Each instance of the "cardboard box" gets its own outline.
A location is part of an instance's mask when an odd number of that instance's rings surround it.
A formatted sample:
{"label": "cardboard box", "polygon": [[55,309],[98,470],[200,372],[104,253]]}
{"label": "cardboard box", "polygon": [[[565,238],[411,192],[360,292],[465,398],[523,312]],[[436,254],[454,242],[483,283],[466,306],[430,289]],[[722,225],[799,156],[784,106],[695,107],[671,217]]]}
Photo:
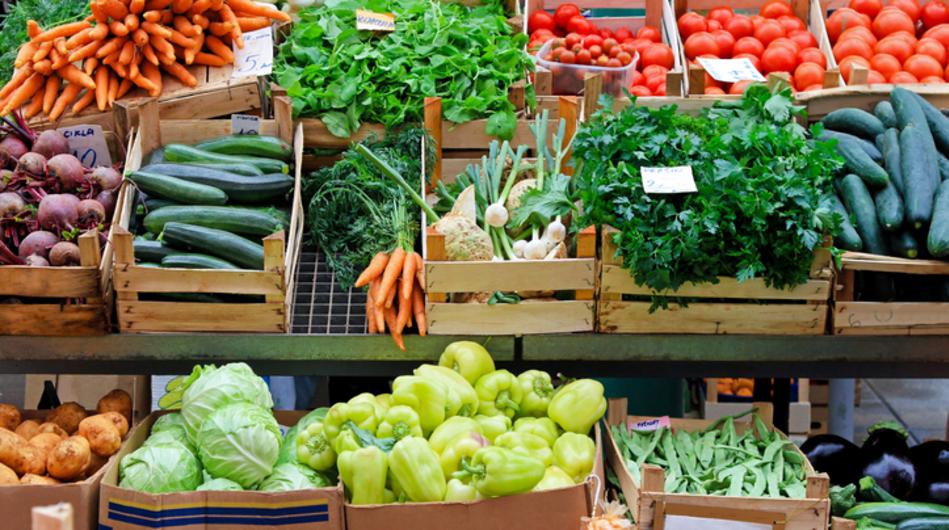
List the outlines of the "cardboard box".
{"label": "cardboard box", "polygon": [[[246,491],[242,492],[213,491],[154,494],[139,492],[118,487],[118,462],[123,456],[140,447],[150,433],[151,426],[161,413],[149,415],[131,434],[125,446],[105,470],[99,497],[99,530],[139,530],[157,528],[173,528],[177,530],[258,530],[265,528],[278,527],[282,530],[344,530],[342,486],[278,493]],[[277,411],[273,414],[281,425],[293,425],[306,413],[299,411]]]}
{"label": "cardboard box", "polygon": [[534,492],[473,502],[442,502],[355,506],[346,504],[346,526],[348,530],[509,530],[578,530],[581,517],[589,516],[593,506],[593,500],[597,493],[602,496],[605,483],[603,464],[602,434],[598,423],[595,429],[597,455],[593,475],[598,476],[599,486],[594,479],[571,487],[541,492]]}

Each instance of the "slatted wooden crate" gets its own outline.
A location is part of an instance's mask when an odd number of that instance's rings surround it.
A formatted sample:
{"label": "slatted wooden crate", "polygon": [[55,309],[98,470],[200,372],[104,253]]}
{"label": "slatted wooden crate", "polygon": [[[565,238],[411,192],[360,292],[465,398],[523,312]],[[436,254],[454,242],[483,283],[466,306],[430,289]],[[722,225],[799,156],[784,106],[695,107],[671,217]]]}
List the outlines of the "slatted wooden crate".
{"label": "slatted wooden crate", "polygon": [[[810,119],[814,120],[819,119],[836,109],[844,107],[854,107],[872,112],[875,104],[883,100],[888,100],[894,85],[884,84],[840,87],[800,93],[795,95],[800,104],[805,105]],[[917,93],[939,108],[944,109],[949,107],[949,85],[900,85]]]}
{"label": "slatted wooden crate", "polygon": [[[578,235],[575,257],[568,259],[517,261],[482,261],[462,262],[446,260],[444,237],[428,227],[423,244],[427,300],[426,313],[430,334],[521,334],[593,331],[594,317],[593,291],[595,264],[595,234],[588,230]],[[458,125],[442,122],[439,98],[429,98],[426,102],[425,120],[426,126],[436,143],[437,159],[432,178],[433,183],[443,178],[449,182],[470,164],[478,162],[491,140],[484,132],[485,119]],[[449,293],[529,291],[576,291],[571,300],[526,299],[517,304],[453,303],[447,301]],[[559,114],[568,124],[567,138],[576,127],[577,107],[575,98],[563,98]],[[534,139],[526,121],[520,119],[511,145],[534,144]],[[422,226],[428,225],[423,215]]]}
{"label": "slatted wooden crate", "polygon": [[[114,270],[119,328],[121,333],[166,332],[287,332],[291,286],[303,228],[300,192],[300,170],[302,155],[302,129],[298,126],[294,131],[291,120],[261,120],[260,134],[278,135],[293,144],[295,161],[293,169],[296,182],[291,204],[291,220],[289,229],[264,238],[264,270],[206,270],[149,268],[136,266],[131,233],[120,228],[115,235],[116,248]],[[126,166],[129,171],[140,168],[145,157],[154,149],[167,143],[191,143],[231,133],[229,120],[163,120],[159,125],[157,105],[151,104],[141,108],[141,125],[133,137]],[[146,301],[138,299],[144,293],[217,293],[262,296],[265,301],[257,303],[225,303]],[[134,189],[127,185],[123,191],[121,226],[126,229],[135,208]]]}
{"label": "slatted wooden crate", "polygon": [[[639,530],[663,530],[668,516],[675,515],[756,523],[777,530],[821,530],[828,527],[830,511],[829,491],[830,483],[827,474],[817,474],[802,453],[807,472],[806,499],[752,497],[733,497],[668,493],[664,492],[665,474],[662,468],[652,465],[643,465],[641,469],[641,481],[637,481],[628,470],[611,430],[607,434],[606,452],[608,462],[618,477],[623,493]],[[627,417],[627,399],[610,399],[607,421],[610,426],[642,421],[649,418]],[[713,421],[673,418],[670,423],[674,430],[696,431],[709,427]],[[743,432],[751,427],[747,422],[736,422],[736,430]],[[795,452],[800,452],[795,445],[789,444]]]}

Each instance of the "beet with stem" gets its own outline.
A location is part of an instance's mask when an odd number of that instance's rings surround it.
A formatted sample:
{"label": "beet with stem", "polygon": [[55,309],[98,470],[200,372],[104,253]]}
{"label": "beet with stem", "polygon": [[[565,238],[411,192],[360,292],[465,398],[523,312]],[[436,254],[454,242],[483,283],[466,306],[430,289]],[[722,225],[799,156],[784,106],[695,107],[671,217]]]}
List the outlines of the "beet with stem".
{"label": "beet with stem", "polygon": [[115,206],[115,191],[111,190],[103,190],[95,196],[95,200],[99,202],[104,208],[107,218],[113,214]]}
{"label": "beet with stem", "polygon": [[46,258],[54,245],[60,241],[59,237],[50,231],[40,230],[28,234],[20,243],[18,251],[21,258],[25,258],[31,255],[37,255],[41,257]]}
{"label": "beet with stem", "polygon": [[68,153],[70,152],[68,142],[64,135],[58,131],[54,130],[46,130],[39,134],[33,144],[33,151],[41,154],[47,158],[51,158],[57,155]]}
{"label": "beet with stem", "polygon": [[66,241],[61,241],[53,246],[49,254],[49,263],[54,266],[71,266],[80,264],[80,248],[74,243]]}
{"label": "beet with stem", "polygon": [[73,195],[65,194],[52,194],[44,197],[40,202],[37,216],[40,226],[44,229],[54,231],[70,231],[74,229],[78,221],[78,211],[79,199]]}
{"label": "beet with stem", "polygon": [[13,135],[9,135],[0,140],[0,167],[9,167],[15,165],[19,158],[29,151],[29,147],[19,138]]}
{"label": "beet with stem", "polygon": [[95,168],[86,176],[87,180],[92,182],[99,191],[112,191],[118,188],[122,181],[122,174],[114,168],[109,166],[100,166]]}
{"label": "beet with stem", "polygon": [[23,212],[26,208],[26,204],[19,194],[12,192],[4,192],[0,194],[0,219],[7,218],[12,218]]}
{"label": "beet with stem", "polygon": [[72,192],[76,191],[88,185],[88,181],[85,177],[85,170],[80,161],[74,156],[70,154],[58,154],[49,159],[46,164],[47,172],[49,176],[54,178],[60,182],[63,191]]}
{"label": "beet with stem", "polygon": [[99,224],[104,222],[106,218],[106,212],[104,207],[99,201],[92,199],[86,199],[79,202],[77,209],[78,215],[78,226],[82,228],[91,229],[97,228]]}
{"label": "beet with stem", "polygon": [[51,264],[44,258],[35,254],[33,254],[24,259],[26,265],[32,267],[47,267]]}
{"label": "beet with stem", "polygon": [[47,159],[41,154],[34,152],[27,152],[19,158],[16,168],[16,171],[33,177],[44,177],[46,174],[46,165]]}

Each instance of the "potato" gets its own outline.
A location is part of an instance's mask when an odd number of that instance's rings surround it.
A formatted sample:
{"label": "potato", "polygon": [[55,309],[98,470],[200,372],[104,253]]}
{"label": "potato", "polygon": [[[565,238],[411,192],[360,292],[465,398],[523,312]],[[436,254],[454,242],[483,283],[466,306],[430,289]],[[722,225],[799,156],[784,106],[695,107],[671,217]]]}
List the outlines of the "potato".
{"label": "potato", "polygon": [[91,456],[90,464],[80,477],[83,480],[92,476],[108,462],[109,458],[96,455],[95,453],[92,453]]}
{"label": "potato", "polygon": [[4,403],[0,403],[0,427],[13,431],[19,425],[22,419],[20,412],[14,405]]}
{"label": "potato", "polygon": [[55,433],[40,433],[29,440],[29,444],[43,451],[47,455],[64,439]]}
{"label": "potato", "polygon": [[52,410],[46,417],[46,421],[54,423],[60,426],[67,434],[71,435],[75,433],[79,424],[87,415],[86,411],[82,406],[75,402],[67,402]]}
{"label": "potato", "polygon": [[23,437],[24,439],[29,440],[35,436],[39,431],[40,425],[37,421],[33,420],[24,420],[20,425],[16,427],[15,432],[19,435]]}
{"label": "potato", "polygon": [[53,485],[60,484],[60,481],[53,478],[47,476],[43,476],[32,474],[27,474],[20,478],[20,484],[27,485]]}
{"label": "potato", "polygon": [[13,432],[4,428],[0,428],[0,463],[15,469],[15,463],[20,459],[20,448],[28,444],[28,442],[20,436]]}
{"label": "potato", "polygon": [[37,432],[34,436],[44,433],[49,433],[54,434],[61,439],[65,439],[68,435],[64,429],[55,423],[47,422],[40,425]]}
{"label": "potato", "polygon": [[79,425],[78,435],[85,437],[89,441],[89,445],[92,452],[100,456],[106,457],[110,456],[119,450],[121,444],[122,438],[118,429],[111,420],[103,415],[96,415],[85,418]]}
{"label": "potato", "polygon": [[107,412],[117,412],[123,415],[130,425],[132,421],[132,408],[133,408],[131,396],[123,390],[119,389],[114,389],[100,399],[97,405],[97,412],[101,414]]}
{"label": "potato", "polygon": [[112,411],[99,414],[102,416],[110,420],[119,432],[120,436],[124,438],[129,429],[129,424],[125,417],[120,413]]}
{"label": "potato", "polygon": [[19,480],[15,472],[4,464],[0,464],[0,486],[9,485],[14,485],[19,484]]}
{"label": "potato", "polygon": [[91,452],[89,442],[83,436],[71,436],[58,444],[49,454],[47,460],[47,469],[51,477],[61,480],[69,481],[78,478],[89,466],[91,462]]}
{"label": "potato", "polygon": [[46,452],[35,446],[26,443],[26,444],[19,446],[17,456],[10,466],[18,475],[30,474],[43,475],[46,473]]}

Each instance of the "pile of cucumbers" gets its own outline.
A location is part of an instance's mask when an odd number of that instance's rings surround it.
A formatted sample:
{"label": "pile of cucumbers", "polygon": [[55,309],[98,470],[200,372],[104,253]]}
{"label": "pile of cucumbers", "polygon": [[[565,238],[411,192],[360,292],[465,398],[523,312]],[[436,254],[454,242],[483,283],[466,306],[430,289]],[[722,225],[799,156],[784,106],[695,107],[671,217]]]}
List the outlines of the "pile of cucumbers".
{"label": "pile of cucumbers", "polygon": [[829,113],[822,121],[825,128],[821,138],[837,140],[837,151],[845,159],[845,174],[835,182],[838,196],[834,198],[834,207],[844,218],[843,226],[835,241],[837,248],[908,258],[949,258],[949,155],[949,119],[922,97],[901,87],[894,87],[890,99],[879,102],[872,113],[857,108],[842,108]]}
{"label": "pile of cucumbers", "polygon": [[125,175],[138,188],[137,230],[141,235],[133,241],[136,263],[141,266],[199,269],[262,269],[264,260],[262,238],[289,226],[289,215],[286,208],[295,183],[288,166],[294,152],[288,143],[277,137],[252,135],[234,135],[212,139],[195,145],[169,144],[150,153],[146,166]]}

